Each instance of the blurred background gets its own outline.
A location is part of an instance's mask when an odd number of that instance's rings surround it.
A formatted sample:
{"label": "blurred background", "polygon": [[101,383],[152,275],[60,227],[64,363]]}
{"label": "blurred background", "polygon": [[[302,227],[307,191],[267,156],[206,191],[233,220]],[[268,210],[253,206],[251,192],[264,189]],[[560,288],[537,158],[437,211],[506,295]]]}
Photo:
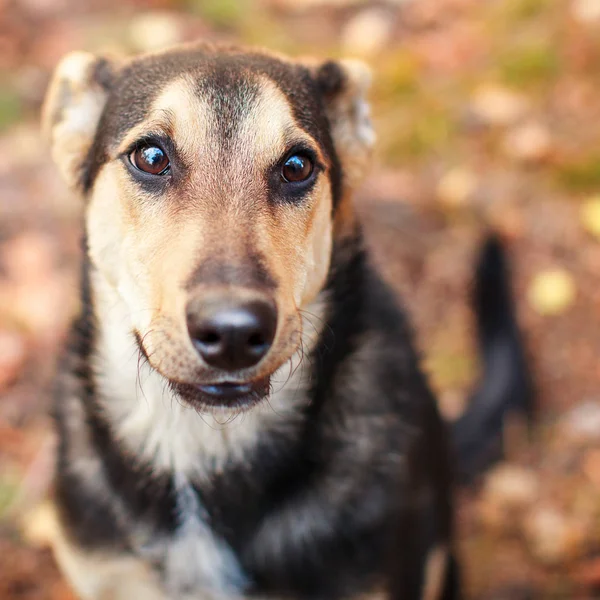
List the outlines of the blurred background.
{"label": "blurred background", "polygon": [[206,38],[257,44],[289,53],[362,57],[374,67],[373,113],[379,139],[374,169],[356,198],[377,261],[410,310],[425,365],[448,418],[458,416],[478,373],[468,289],[478,246],[488,226],[501,231],[510,251],[518,309],[539,394],[537,422],[529,438],[519,424],[510,428],[508,460],[491,471],[477,488],[460,492],[459,536],[469,598],[495,599],[600,598],[600,0],[151,0],[0,0],[0,600],[72,600],[43,542],[43,502],[52,472],[54,441],[49,411],[53,369],[70,320],[77,309],[77,270],[82,205],[64,189],[38,131],[38,113],[51,70],[64,53],[76,49],[115,53],[150,51],[179,41]]}

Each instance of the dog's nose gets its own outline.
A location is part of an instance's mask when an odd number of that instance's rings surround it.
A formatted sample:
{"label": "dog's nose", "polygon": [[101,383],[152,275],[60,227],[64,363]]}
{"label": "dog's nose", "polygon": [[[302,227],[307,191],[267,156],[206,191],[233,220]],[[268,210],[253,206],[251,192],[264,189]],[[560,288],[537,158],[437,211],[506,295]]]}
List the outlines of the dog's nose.
{"label": "dog's nose", "polygon": [[274,306],[264,301],[254,301],[249,303],[222,305],[211,304],[193,309],[188,308],[187,321],[189,334],[196,349],[207,364],[225,370],[232,371],[250,367],[258,363],[271,347],[275,334],[277,322],[277,314]]}

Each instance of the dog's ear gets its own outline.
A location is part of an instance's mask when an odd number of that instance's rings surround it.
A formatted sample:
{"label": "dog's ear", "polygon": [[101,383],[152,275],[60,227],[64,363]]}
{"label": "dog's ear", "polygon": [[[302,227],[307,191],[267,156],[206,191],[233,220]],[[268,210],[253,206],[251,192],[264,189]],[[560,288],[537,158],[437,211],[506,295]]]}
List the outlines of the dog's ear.
{"label": "dog's ear", "polygon": [[56,68],[46,96],[42,110],[42,130],[50,143],[52,156],[67,184],[74,189],[81,188],[84,163],[93,141],[114,75],[114,66],[109,60],[84,52],[73,52],[64,57]]}
{"label": "dog's ear", "polygon": [[331,128],[334,144],[342,166],[345,186],[351,189],[360,184],[368,167],[375,139],[375,133],[370,118],[370,108],[367,97],[371,81],[371,72],[368,66],[360,60],[345,59],[337,61],[328,61],[312,68],[314,76],[323,98]]}

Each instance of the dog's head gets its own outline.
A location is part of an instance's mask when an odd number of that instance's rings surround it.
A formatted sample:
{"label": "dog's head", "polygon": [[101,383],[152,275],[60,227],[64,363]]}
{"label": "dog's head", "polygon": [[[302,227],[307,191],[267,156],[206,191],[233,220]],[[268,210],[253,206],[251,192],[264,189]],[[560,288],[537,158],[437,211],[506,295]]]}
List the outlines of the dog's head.
{"label": "dog's head", "polygon": [[169,380],[186,400],[204,405],[242,404],[266,395],[270,375],[292,357],[300,345],[301,310],[315,299],[327,281],[334,238],[350,228],[349,192],[361,179],[373,141],[365,97],[370,75],[365,66],[354,61],[324,62],[296,61],[262,52],[194,44],[120,63],[81,53],[70,54],[58,66],[45,103],[43,121],[51,142],[52,154],[67,183],[85,198],[89,256],[93,269],[128,308],[131,329],[152,367]]}

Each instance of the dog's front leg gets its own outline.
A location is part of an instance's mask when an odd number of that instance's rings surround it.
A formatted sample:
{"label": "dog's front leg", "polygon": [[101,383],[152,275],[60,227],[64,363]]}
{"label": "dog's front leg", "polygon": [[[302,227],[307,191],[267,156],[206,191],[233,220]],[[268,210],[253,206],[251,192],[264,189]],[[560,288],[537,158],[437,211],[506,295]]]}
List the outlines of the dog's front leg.
{"label": "dog's front leg", "polygon": [[49,538],[56,559],[63,573],[78,597],[85,600],[171,600],[162,590],[157,577],[149,567],[138,558],[120,552],[96,551],[92,552],[81,547],[70,538],[55,510],[51,510],[48,516],[49,526],[48,530]]}

